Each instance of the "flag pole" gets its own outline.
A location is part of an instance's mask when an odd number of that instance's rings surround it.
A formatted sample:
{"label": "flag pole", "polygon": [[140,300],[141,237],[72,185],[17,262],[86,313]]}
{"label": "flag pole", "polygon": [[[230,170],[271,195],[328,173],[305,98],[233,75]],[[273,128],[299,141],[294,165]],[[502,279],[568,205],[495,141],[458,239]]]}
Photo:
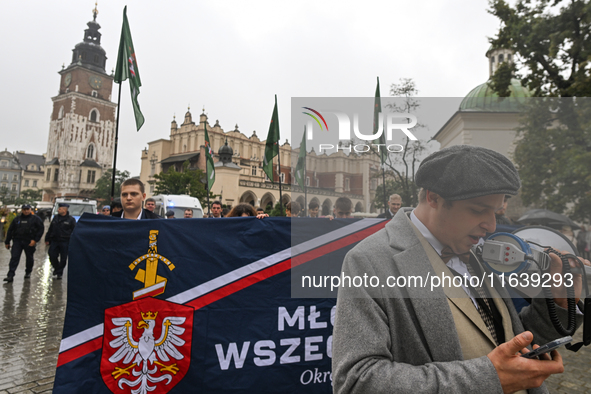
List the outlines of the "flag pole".
{"label": "flag pole", "polygon": [[[379,115],[382,111],[381,110],[381,96],[379,84],[379,75],[377,81],[375,97],[374,106],[374,135],[379,129],[379,125],[377,124],[379,121]],[[388,154],[382,151],[379,154],[382,169],[383,187],[383,192],[384,214],[387,218],[388,214],[389,208],[387,204],[386,187],[385,170],[385,166],[387,155]],[[383,145],[383,149],[386,149],[385,138],[383,133],[378,142],[385,142],[382,144],[378,145],[378,150],[380,145]]]}
{"label": "flag pole", "polygon": [[382,165],[382,169],[383,185],[383,195],[384,209],[385,209],[384,213],[387,218],[386,209],[390,210],[387,204],[386,192],[386,188],[385,169],[385,161]]}
{"label": "flag pole", "polygon": [[112,174],[111,191],[111,203],[114,199],[115,184],[116,174],[116,164],[117,158],[118,138],[119,118],[120,110],[121,88],[121,82],[119,82],[118,96],[117,107],[117,114],[115,132],[114,147],[113,170]]}
{"label": "flag pole", "polygon": [[278,153],[277,158],[278,156],[279,182],[279,186],[280,200],[279,198],[280,204],[280,210],[281,216],[283,216],[283,212],[282,195],[281,171],[280,158],[281,153],[280,149],[281,149],[280,141],[277,141],[278,148]]}
{"label": "flag pole", "polygon": [[[304,210],[304,217],[307,217],[308,212],[307,211],[308,204],[307,203],[307,182],[306,184],[307,176],[307,165],[306,161],[307,157],[307,152],[305,152],[304,161],[304,172],[303,170],[304,176],[304,180],[303,178],[304,184],[305,203]],[[304,134],[305,134],[307,130],[304,130]],[[304,139],[306,136],[304,135]]]}

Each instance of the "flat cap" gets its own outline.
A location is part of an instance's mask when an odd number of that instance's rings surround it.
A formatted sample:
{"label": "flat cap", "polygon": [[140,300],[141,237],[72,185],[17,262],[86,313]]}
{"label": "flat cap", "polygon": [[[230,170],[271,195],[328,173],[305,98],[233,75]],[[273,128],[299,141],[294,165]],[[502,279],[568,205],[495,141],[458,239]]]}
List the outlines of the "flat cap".
{"label": "flat cap", "polygon": [[58,203],[58,207],[68,207],[69,209],[69,204],[65,203]]}
{"label": "flat cap", "polygon": [[21,207],[21,209],[31,209],[31,205],[27,204],[23,204]]}
{"label": "flat cap", "polygon": [[494,194],[503,194],[516,195],[521,185],[517,170],[509,159],[496,151],[480,147],[467,145],[457,145],[437,151],[423,160],[415,176],[415,182],[418,186],[436,193],[446,200],[452,201],[469,199]]}

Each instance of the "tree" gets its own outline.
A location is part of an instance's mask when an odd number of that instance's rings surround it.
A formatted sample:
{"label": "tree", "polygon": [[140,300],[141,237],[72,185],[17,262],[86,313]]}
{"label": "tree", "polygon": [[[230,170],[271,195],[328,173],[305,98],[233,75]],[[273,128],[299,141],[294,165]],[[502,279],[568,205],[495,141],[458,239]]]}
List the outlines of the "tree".
{"label": "tree", "polygon": [[[104,202],[109,202],[111,199],[112,171],[112,169],[108,169],[97,181],[93,193],[93,197]],[[117,170],[115,180],[115,188],[113,196],[116,198],[120,197],[121,185],[125,180],[129,179],[130,175],[129,171],[121,171]]]}
{"label": "tree", "polygon": [[42,199],[43,191],[38,189],[28,189],[20,192],[20,197],[16,198],[14,204],[18,206],[18,205],[27,204],[34,206],[36,201],[40,201]]}
{"label": "tree", "polygon": [[591,95],[591,65],[588,60],[591,55],[591,6],[588,0],[553,1],[543,0],[518,0],[514,6],[510,6],[503,0],[491,0],[489,12],[501,20],[501,26],[496,37],[490,40],[493,48],[508,48],[514,50],[516,66],[499,67],[492,79],[492,87],[500,96],[507,95],[503,88],[507,86],[512,74],[517,75],[535,96],[547,98],[529,100],[522,114],[517,136],[514,160],[518,168],[522,183],[522,197],[525,204],[533,204],[556,212],[569,214],[575,220],[588,221],[591,216],[591,138],[590,101],[582,97]]}
{"label": "tree", "polygon": [[[203,171],[196,169],[189,169],[190,162],[188,160],[183,163],[183,168],[182,172],[178,172],[172,165],[167,172],[154,175],[157,181],[155,191],[156,194],[183,194],[198,198],[203,205],[206,202],[207,192],[205,185],[206,177]],[[214,194],[210,191],[210,199],[216,198]]]}
{"label": "tree", "polygon": [[277,201],[273,209],[271,211],[268,207],[266,211],[264,212],[270,215],[268,216],[275,217],[285,216],[284,209],[281,204],[281,202]]}
{"label": "tree", "polygon": [[[421,156],[427,150],[426,142],[421,140],[413,141],[406,137],[403,142],[404,151],[397,153],[390,153],[384,163],[387,169],[386,175],[393,179],[390,184],[386,181],[386,185],[387,197],[394,193],[399,194],[402,198],[404,206],[415,206],[418,202],[418,188],[414,182],[414,178]],[[420,102],[414,98],[418,93],[415,83],[411,78],[401,78],[400,83],[391,85],[390,92],[391,96],[403,98],[399,104],[395,103],[386,105],[392,112],[405,113],[414,113],[420,106]],[[377,192],[374,203],[377,208],[383,207],[383,187],[379,199]],[[417,130],[425,126],[418,124],[412,130]],[[372,146],[371,150],[379,156],[379,154]],[[389,185],[395,185],[392,190]],[[380,172],[379,177],[382,176]]]}
{"label": "tree", "polygon": [[[591,54],[591,5],[588,0],[551,1],[547,0],[518,0],[513,7],[504,0],[490,0],[488,12],[500,19],[501,25],[496,37],[489,40],[494,48],[507,48],[515,51],[517,68],[523,85],[528,87],[534,96],[584,97],[591,96],[591,65],[589,61]],[[497,74],[504,73],[504,83],[497,85],[496,91],[502,97],[502,88],[512,76],[506,76],[506,71],[499,68]]]}
{"label": "tree", "polygon": [[533,204],[560,213],[567,212],[572,219],[587,223],[591,217],[591,99],[547,99],[543,100],[534,100],[526,110],[523,122],[518,131],[519,141],[514,152],[514,160],[518,168],[522,184],[522,197],[525,204]]}

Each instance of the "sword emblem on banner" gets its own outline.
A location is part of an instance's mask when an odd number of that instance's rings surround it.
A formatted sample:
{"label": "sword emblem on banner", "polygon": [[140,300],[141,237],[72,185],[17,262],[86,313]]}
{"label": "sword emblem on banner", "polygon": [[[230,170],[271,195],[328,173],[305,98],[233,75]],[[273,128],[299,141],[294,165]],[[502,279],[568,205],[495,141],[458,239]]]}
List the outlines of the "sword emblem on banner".
{"label": "sword emblem on banner", "polygon": [[146,260],[146,269],[138,269],[135,279],[143,283],[144,287],[133,292],[133,299],[135,300],[147,297],[154,297],[163,293],[164,293],[167,281],[167,279],[156,274],[159,261],[164,262],[171,272],[175,267],[169,259],[157,253],[157,246],[158,230],[151,230],[149,234],[149,247],[147,253],[139,257],[133,262],[130,264],[129,268],[133,271],[142,261]]}

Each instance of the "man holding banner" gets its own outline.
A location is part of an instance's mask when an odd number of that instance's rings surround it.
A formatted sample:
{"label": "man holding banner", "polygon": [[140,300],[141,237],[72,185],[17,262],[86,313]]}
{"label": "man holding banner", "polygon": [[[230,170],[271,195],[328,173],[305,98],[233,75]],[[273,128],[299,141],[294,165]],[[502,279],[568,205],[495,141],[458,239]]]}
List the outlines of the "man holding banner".
{"label": "man holding banner", "polygon": [[131,178],[123,182],[121,189],[121,199],[123,206],[123,210],[115,213],[111,216],[129,219],[160,219],[160,216],[146,209],[142,208],[144,200],[146,196],[144,185],[139,179]]}
{"label": "man holding banner", "polygon": [[[491,150],[470,146],[454,146],[434,153],[423,161],[416,175],[416,184],[422,188],[417,208],[413,210],[400,210],[384,229],[364,240],[346,256],[341,275],[375,277],[388,286],[339,287],[333,341],[333,380],[336,393],[382,393],[395,391],[401,393],[475,392],[490,393],[515,392],[548,393],[543,383],[549,375],[563,372],[562,358],[556,351],[540,360],[523,358],[515,355],[531,343],[544,344],[559,337],[549,317],[545,299],[536,299],[518,315],[507,292],[498,279],[478,287],[430,286],[412,285],[411,278],[439,277],[443,275],[453,278],[457,275],[479,280],[482,268],[474,255],[469,252],[487,233],[495,230],[495,211],[502,205],[505,194],[516,195],[520,186],[519,176],[513,164],[504,156]],[[552,287],[560,320],[566,321],[564,287]],[[557,255],[552,255],[551,274],[562,273],[562,265]],[[581,279],[574,275],[575,294],[581,295]],[[391,285],[391,278],[409,280],[397,287]],[[577,325],[581,324],[583,316],[577,315]]]}

